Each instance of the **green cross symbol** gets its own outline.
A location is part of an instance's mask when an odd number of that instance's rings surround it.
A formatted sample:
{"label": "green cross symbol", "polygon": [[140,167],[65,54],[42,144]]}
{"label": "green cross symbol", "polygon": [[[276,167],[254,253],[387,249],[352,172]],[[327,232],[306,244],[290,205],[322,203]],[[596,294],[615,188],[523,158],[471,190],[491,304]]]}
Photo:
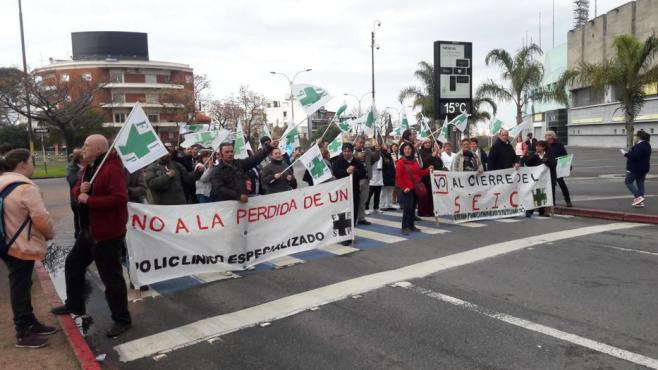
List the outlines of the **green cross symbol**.
{"label": "green cross symbol", "polygon": [[343,122],[339,123],[339,128],[343,131],[348,131],[350,129],[350,125],[346,122]]}
{"label": "green cross symbol", "polygon": [[291,143],[295,141],[297,135],[297,131],[296,128],[295,128],[288,133],[286,137],[286,141],[287,143]]}
{"label": "green cross symbol", "polygon": [[320,100],[322,96],[322,95],[318,94],[316,90],[312,87],[308,87],[304,88],[305,97],[300,100],[301,105],[306,107]]}
{"label": "green cross symbol", "polygon": [[238,137],[235,139],[234,148],[234,152],[237,154],[241,153],[245,144],[245,142],[244,137]]}
{"label": "green cross symbol", "polygon": [[316,157],[311,161],[312,168],[310,172],[314,179],[315,178],[319,178],[324,174],[326,165],[325,164],[322,159],[318,158],[320,157]]}
{"label": "green cross symbol", "polygon": [[339,150],[341,146],[341,141],[339,140],[335,140],[331,142],[329,146],[329,150],[332,152],[335,152]]}
{"label": "green cross symbol", "polygon": [[547,196],[544,190],[539,188],[533,193],[533,200],[536,206],[541,206],[546,204],[547,202]]}
{"label": "green cross symbol", "polygon": [[137,158],[132,160],[140,159],[150,152],[149,145],[158,140],[152,129],[142,134],[141,135],[138,131],[136,126],[146,124],[142,122],[131,126],[126,144],[118,146],[120,151],[124,157],[128,154],[134,154]]}
{"label": "green cross symbol", "polygon": [[211,142],[214,140],[213,133],[209,132],[204,132],[200,133],[200,142],[206,143]]}

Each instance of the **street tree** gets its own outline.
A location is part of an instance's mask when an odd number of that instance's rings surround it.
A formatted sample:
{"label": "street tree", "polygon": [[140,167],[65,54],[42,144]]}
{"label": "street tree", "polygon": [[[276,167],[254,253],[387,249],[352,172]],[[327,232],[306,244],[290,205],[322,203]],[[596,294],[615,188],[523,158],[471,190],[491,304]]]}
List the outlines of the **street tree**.
{"label": "street tree", "polygon": [[426,117],[433,117],[433,78],[434,68],[431,63],[424,61],[420,61],[418,64],[418,69],[414,72],[414,76],[421,82],[421,86],[410,86],[405,88],[400,92],[398,100],[403,105],[403,101],[409,98],[413,99],[413,107],[415,108],[420,107],[420,112]]}
{"label": "street tree", "polygon": [[648,86],[658,83],[658,64],[652,63],[658,51],[658,39],[654,34],[642,42],[634,35],[621,35],[616,37],[613,42],[614,55],[609,60],[596,64],[582,62],[574,69],[565,71],[556,87],[556,95],[562,104],[568,104],[568,95],[565,88],[570,84],[577,83],[584,86],[589,86],[596,91],[601,92],[608,86],[612,87],[619,103],[618,109],[624,114],[627,146],[632,146],[634,138],[634,121],[639,114],[646,101],[646,90]]}
{"label": "street tree", "polygon": [[[480,96],[476,95],[472,101],[472,110],[468,119],[468,123],[466,131],[466,136],[470,136],[472,129],[476,126],[478,122],[489,120],[496,115],[498,107],[494,100],[488,97]],[[485,109],[485,105],[488,105],[487,109]]]}
{"label": "street tree", "polygon": [[546,100],[551,98],[548,91],[540,88],[544,73],[543,66],[536,58],[542,54],[541,48],[534,43],[523,47],[513,56],[504,49],[494,49],[487,54],[485,60],[486,65],[498,65],[502,70],[500,83],[491,79],[480,85],[476,92],[476,96],[487,97],[502,103],[514,102],[516,108],[516,120],[518,125],[522,122],[524,106],[531,100]]}

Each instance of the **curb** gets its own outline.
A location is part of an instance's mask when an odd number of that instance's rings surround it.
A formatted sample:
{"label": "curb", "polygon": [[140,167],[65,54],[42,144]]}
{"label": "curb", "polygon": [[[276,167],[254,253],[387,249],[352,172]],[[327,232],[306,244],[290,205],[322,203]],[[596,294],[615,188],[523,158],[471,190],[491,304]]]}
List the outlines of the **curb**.
{"label": "curb", "polygon": [[[78,329],[75,323],[70,315],[57,315],[58,320],[67,338],[82,369],[89,370],[100,370],[101,368],[88,344]],[[43,291],[51,306],[55,307],[63,304],[57,293],[48,273],[40,262],[35,262],[35,269]]]}
{"label": "curb", "polygon": [[573,208],[555,206],[553,211],[557,214],[569,215],[581,217],[594,218],[607,220],[631,222],[653,224],[658,225],[658,215],[650,215],[634,213],[630,213],[617,211],[611,211],[599,209]]}

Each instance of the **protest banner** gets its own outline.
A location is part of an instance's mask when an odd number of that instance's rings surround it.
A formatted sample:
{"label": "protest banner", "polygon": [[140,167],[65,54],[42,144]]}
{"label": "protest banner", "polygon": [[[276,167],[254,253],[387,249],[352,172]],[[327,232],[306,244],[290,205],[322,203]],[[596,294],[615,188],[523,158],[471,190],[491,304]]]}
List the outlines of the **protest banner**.
{"label": "protest banner", "polygon": [[573,159],[573,154],[567,154],[569,155],[558,157],[556,158],[557,162],[556,171],[556,178],[561,178],[570,176]]}
{"label": "protest banner", "polygon": [[353,239],[354,222],[352,212],[353,200],[351,177],[318,185],[275,194],[250,198],[248,203],[233,201],[177,206],[163,206],[134,203],[128,203],[129,217],[126,236],[130,265],[130,278],[135,286],[146,285],[178,277],[210,272],[220,272],[242,270],[271,259],[317,248],[321,246]]}
{"label": "protest banner", "polygon": [[456,172],[434,171],[432,175],[432,188],[435,216],[451,215],[455,223],[461,223],[470,221],[520,216],[527,210],[551,206],[553,197],[549,169],[543,165],[536,167],[526,167],[486,172],[480,174],[476,172]]}

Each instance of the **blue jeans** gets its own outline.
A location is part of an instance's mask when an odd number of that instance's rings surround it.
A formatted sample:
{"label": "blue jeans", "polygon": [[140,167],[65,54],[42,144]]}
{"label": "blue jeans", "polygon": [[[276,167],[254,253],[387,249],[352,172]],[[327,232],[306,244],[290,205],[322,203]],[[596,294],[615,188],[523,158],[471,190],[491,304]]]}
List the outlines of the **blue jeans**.
{"label": "blue jeans", "polygon": [[210,202],[210,198],[204,195],[200,194],[196,194],[197,201],[200,205],[202,203],[206,203]]}
{"label": "blue jeans", "polygon": [[411,229],[415,227],[414,223],[416,203],[415,194],[413,189],[407,193],[400,191],[399,196],[399,202],[403,211],[402,225],[402,229],[408,228]]}
{"label": "blue jeans", "polygon": [[[644,183],[646,175],[647,174],[643,174],[627,172],[625,180],[625,184],[631,193],[637,198],[645,195]],[[635,181],[637,184],[637,188],[634,184]]]}

